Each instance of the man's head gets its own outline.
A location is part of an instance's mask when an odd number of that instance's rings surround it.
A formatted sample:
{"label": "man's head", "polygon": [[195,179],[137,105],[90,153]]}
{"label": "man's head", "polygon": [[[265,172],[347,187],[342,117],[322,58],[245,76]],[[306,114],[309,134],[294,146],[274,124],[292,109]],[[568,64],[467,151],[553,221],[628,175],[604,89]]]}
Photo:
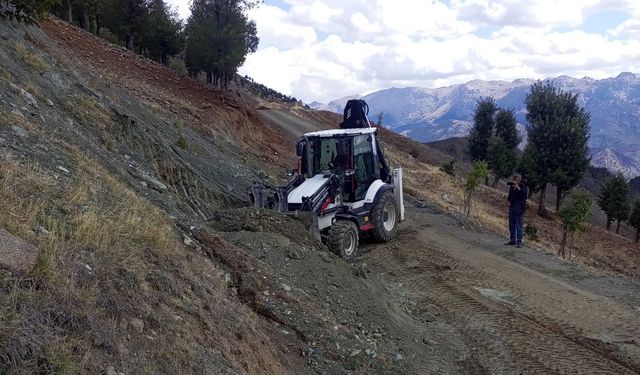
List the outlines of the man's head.
{"label": "man's head", "polygon": [[520,174],[515,174],[513,177],[513,181],[519,184],[520,183],[522,178]]}

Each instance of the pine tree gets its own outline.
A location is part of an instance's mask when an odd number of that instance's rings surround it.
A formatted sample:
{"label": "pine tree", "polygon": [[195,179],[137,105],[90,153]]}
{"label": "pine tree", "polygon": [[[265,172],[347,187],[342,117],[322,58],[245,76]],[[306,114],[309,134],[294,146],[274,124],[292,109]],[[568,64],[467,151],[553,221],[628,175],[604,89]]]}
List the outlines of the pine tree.
{"label": "pine tree", "polygon": [[620,173],[607,179],[601,189],[598,199],[598,204],[605,213],[607,217],[607,230],[611,230],[611,223],[615,220],[617,220],[616,234],[619,234],[620,223],[628,218],[630,210],[630,205],[628,195],[629,187],[625,179]]}
{"label": "pine tree", "polygon": [[635,240],[636,243],[640,241],[640,199],[639,199],[635,201],[633,210],[629,218],[629,224],[636,229],[636,233]]}
{"label": "pine tree", "polygon": [[495,100],[491,97],[486,97],[479,100],[476,106],[474,114],[474,125],[469,136],[468,153],[473,161],[483,160],[488,161],[488,155],[489,141],[493,134],[495,123],[495,114],[497,110]]}
{"label": "pine tree", "polygon": [[572,188],[579,182],[587,168],[589,161],[587,143],[589,136],[589,117],[585,110],[577,104],[577,96],[555,88],[550,83],[544,84],[540,82],[533,84],[531,90],[526,99],[527,112],[527,119],[530,125],[528,130],[529,138],[529,145],[525,150],[526,166],[532,170],[525,170],[526,174],[534,175],[536,179],[536,191],[540,190],[539,215],[546,215],[546,188],[549,183],[555,184],[559,189],[557,207],[561,202],[562,194]]}
{"label": "pine tree", "polygon": [[563,112],[561,115],[563,120],[561,131],[557,133],[556,143],[563,146],[557,149],[555,167],[552,171],[550,180],[556,187],[556,211],[560,208],[564,193],[570,190],[578,184],[589,166],[590,160],[588,144],[590,128],[589,126],[590,116],[584,109],[577,104],[578,95],[574,95],[570,93],[561,93],[559,96],[560,105]]}
{"label": "pine tree", "polygon": [[517,122],[512,110],[499,109],[495,117],[495,135],[490,138],[487,151],[487,160],[495,175],[493,187],[497,186],[499,179],[508,177],[512,174],[518,163],[518,157],[517,148],[521,140],[518,134],[516,126]]}
{"label": "pine tree", "polygon": [[194,0],[191,8],[192,14],[188,21],[186,30],[188,38],[186,53],[187,64],[194,71],[207,71],[207,80],[225,89],[230,81],[235,75],[239,66],[244,62],[247,54],[257,51],[258,41],[256,24],[246,16],[246,10],[256,5],[256,2],[239,0]]}
{"label": "pine tree", "polygon": [[168,58],[179,53],[183,47],[184,43],[184,39],[182,35],[182,23],[175,12],[172,12],[164,0],[150,0],[148,4],[148,15],[145,20],[141,43],[152,58],[163,64],[168,64]]}

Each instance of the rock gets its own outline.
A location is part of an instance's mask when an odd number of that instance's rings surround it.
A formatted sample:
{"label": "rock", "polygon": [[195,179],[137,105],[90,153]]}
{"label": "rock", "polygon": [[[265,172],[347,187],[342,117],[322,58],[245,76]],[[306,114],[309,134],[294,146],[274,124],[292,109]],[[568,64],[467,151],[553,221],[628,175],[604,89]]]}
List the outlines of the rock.
{"label": "rock", "polygon": [[148,185],[145,181],[141,181],[140,184],[144,187],[148,187]]}
{"label": "rock", "polygon": [[14,89],[28,104],[37,108],[38,107],[38,103],[36,99],[34,98],[32,94],[20,87],[12,83],[10,83],[10,87]]}
{"label": "rock", "polygon": [[449,195],[445,193],[445,194],[442,195],[442,199],[446,202],[451,204],[452,202],[453,204],[453,201]]}
{"label": "rock", "polygon": [[119,325],[122,330],[126,330],[127,329],[129,324],[127,320],[125,319],[121,319],[119,323]]}
{"label": "rock", "polygon": [[424,339],[422,340],[425,345],[428,345],[433,346],[437,345],[437,342],[434,341],[429,339],[430,338],[424,337],[426,338],[422,338]]}
{"label": "rock", "polygon": [[35,233],[42,236],[47,236],[50,234],[48,230],[42,226],[37,226],[34,230]]}
{"label": "rock", "polygon": [[151,188],[160,192],[163,192],[167,190],[167,186],[155,178],[145,173],[140,173],[140,178],[142,178]]}
{"label": "rock", "polygon": [[359,323],[356,324],[356,327],[361,330],[363,328],[363,324],[359,322]]}
{"label": "rock", "polygon": [[433,314],[428,312],[423,312],[421,315],[421,316],[425,322],[433,322],[437,320],[436,315]]}
{"label": "rock", "polygon": [[140,319],[136,318],[132,318],[134,319],[131,319],[130,323],[134,330],[140,334],[142,334],[142,333],[144,329],[144,322]]}
{"label": "rock", "polygon": [[183,243],[187,246],[191,247],[195,246],[195,242],[192,239],[185,235],[183,235]]}
{"label": "rock", "polygon": [[318,358],[322,358],[324,354],[323,355],[323,351],[320,348],[316,347],[309,347],[311,348],[307,349],[307,354],[308,356],[312,356]]}
{"label": "rock", "polygon": [[297,249],[293,248],[289,248],[287,251],[287,257],[291,259],[298,260],[303,260],[304,258],[304,257]]}
{"label": "rock", "polygon": [[47,105],[50,107],[53,107],[54,105],[54,103],[49,99],[45,100],[47,101]]}
{"label": "rock", "polygon": [[326,251],[322,251],[319,253],[322,260],[326,263],[332,263],[331,255],[327,252]]}
{"label": "rock", "polygon": [[358,266],[355,273],[356,273],[356,275],[364,279],[367,279],[367,273],[363,265],[359,265],[361,266]]}
{"label": "rock", "polygon": [[57,166],[57,169],[67,174],[71,173],[70,172],[67,168],[61,166]]}
{"label": "rock", "polygon": [[129,352],[129,351],[123,343],[119,343],[117,346],[117,352],[122,356],[128,356]]}
{"label": "rock", "polygon": [[371,349],[367,349],[366,348],[365,353],[367,356],[371,355],[372,351]]}
{"label": "rock", "polygon": [[113,366],[108,366],[105,371],[105,374],[108,375],[118,375],[118,374],[115,370]]}
{"label": "rock", "polygon": [[179,315],[175,315],[173,318],[174,321],[179,322],[183,321],[184,319]]}
{"label": "rock", "polygon": [[359,355],[361,352],[361,350],[359,349],[355,349],[357,350],[353,350],[350,354],[351,358],[352,357]]}
{"label": "rock", "polygon": [[286,291],[289,292],[293,289],[291,287],[285,284],[282,284],[282,288]]}
{"label": "rock", "polygon": [[38,253],[38,249],[34,246],[0,228],[0,268],[4,268],[18,276],[23,276],[32,270],[36,263]]}
{"label": "rock", "polygon": [[14,125],[12,125],[12,131],[18,136],[22,138],[24,138],[28,137],[28,133],[24,128]]}

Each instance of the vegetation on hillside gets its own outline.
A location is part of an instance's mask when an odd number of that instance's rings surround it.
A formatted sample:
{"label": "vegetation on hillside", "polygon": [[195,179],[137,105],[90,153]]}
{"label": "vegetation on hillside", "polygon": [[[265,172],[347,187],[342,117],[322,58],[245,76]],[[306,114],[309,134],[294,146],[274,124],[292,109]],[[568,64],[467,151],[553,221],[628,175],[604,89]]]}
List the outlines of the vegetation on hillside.
{"label": "vegetation on hillside", "polygon": [[549,184],[555,185],[557,189],[556,210],[560,207],[563,195],[577,185],[587,169],[590,160],[589,156],[588,143],[590,129],[589,124],[590,116],[577,102],[579,96],[554,88],[550,83],[544,84],[539,82],[532,85],[531,90],[526,99],[527,111],[527,119],[530,125],[528,132],[528,144],[524,151],[522,168],[532,192],[540,191],[540,196],[538,214],[546,215],[546,191]]}
{"label": "vegetation on hillside", "polygon": [[598,204],[605,213],[607,217],[607,230],[610,230],[612,221],[617,221],[616,234],[619,233],[621,221],[626,221],[631,211],[629,197],[628,199],[629,187],[627,181],[620,173],[607,179],[603,185],[600,193],[598,197]]}
{"label": "vegetation on hillside", "polygon": [[171,62],[174,68],[181,69],[181,63],[175,59],[186,59],[186,66],[192,75],[202,72],[206,73],[207,81],[225,89],[236,76],[237,70],[242,64],[248,54],[256,51],[259,41],[255,22],[248,19],[246,12],[259,3],[251,0],[196,0],[191,3],[192,14],[187,23],[183,23],[165,0],[2,0],[0,4],[0,16],[21,21],[34,22],[48,12],[52,13],[114,43],[118,43],[133,51],[166,65]]}
{"label": "vegetation on hillside", "polygon": [[[572,240],[573,236],[576,231],[587,231],[587,222],[590,212],[591,204],[592,202],[590,194],[584,191],[577,191],[571,195],[571,199],[569,203],[561,208],[558,212],[563,224],[563,235],[560,248],[558,254],[565,258],[567,246]],[[569,259],[571,256],[571,250],[569,250]]]}
{"label": "vegetation on hillside", "polygon": [[635,241],[636,243],[640,241],[640,199],[639,199],[635,201],[632,213],[631,214],[629,219],[629,223],[636,231]]}
{"label": "vegetation on hillside", "polygon": [[510,177],[518,163],[518,154],[517,147],[521,141],[516,128],[517,121],[512,110],[508,110],[497,107],[493,98],[488,97],[480,100],[477,105],[474,114],[474,125],[469,136],[468,153],[473,161],[486,161],[494,174],[493,187],[497,187],[500,178]]}

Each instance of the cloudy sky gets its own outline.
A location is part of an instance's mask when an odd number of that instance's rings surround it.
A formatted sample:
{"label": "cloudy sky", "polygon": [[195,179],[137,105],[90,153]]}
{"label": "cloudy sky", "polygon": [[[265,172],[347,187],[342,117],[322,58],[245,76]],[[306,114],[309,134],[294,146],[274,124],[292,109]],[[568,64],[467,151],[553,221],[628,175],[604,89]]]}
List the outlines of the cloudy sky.
{"label": "cloudy sky", "polygon": [[[257,22],[260,41],[259,50],[248,57],[240,72],[270,87],[308,102],[317,101],[326,102],[346,95],[363,94],[390,87],[438,87],[480,79],[512,80],[518,78],[542,78],[565,74],[577,77],[603,78],[616,75],[623,71],[640,72],[640,0],[324,0],[265,0],[263,5],[250,11],[250,17]],[[188,17],[188,0],[167,0],[177,7],[182,17]]]}

